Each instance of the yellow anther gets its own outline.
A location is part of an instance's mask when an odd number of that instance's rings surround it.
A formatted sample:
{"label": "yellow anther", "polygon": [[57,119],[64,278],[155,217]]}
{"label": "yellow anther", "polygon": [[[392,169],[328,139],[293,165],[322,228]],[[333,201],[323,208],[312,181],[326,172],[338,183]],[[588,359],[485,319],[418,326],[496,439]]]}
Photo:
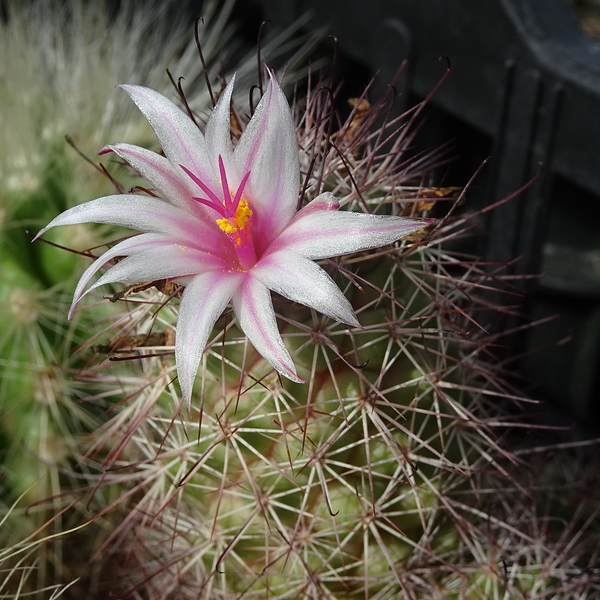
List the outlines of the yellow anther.
{"label": "yellow anther", "polygon": [[239,230],[243,230],[253,213],[246,201],[242,200],[238,205],[236,212],[234,217],[235,223]]}
{"label": "yellow anther", "polygon": [[222,219],[217,219],[216,222],[220,228],[220,229],[226,233],[231,234],[235,233],[238,229],[236,226],[231,224],[229,219],[224,218]]}
{"label": "yellow anther", "polygon": [[232,218],[227,218],[217,219],[216,222],[221,230],[229,234],[233,234],[244,229],[253,213],[246,201],[241,201],[238,205],[235,214]]}

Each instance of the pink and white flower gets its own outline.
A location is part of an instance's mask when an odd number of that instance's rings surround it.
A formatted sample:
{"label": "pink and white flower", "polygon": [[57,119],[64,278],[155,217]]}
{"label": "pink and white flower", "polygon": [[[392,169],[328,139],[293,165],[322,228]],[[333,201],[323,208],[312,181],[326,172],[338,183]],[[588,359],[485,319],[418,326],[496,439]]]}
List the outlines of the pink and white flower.
{"label": "pink and white flower", "polygon": [[[178,376],[184,400],[190,405],[195,375],[214,324],[231,301],[239,325],[255,348],[279,373],[296,382],[302,381],[278,330],[271,294],[271,290],[355,328],[360,326],[351,305],[329,275],[313,261],[390,244],[426,226],[428,222],[339,210],[339,205],[332,193],[323,193],[297,212],[300,186],[299,153],[294,124],[285,95],[271,73],[268,88],[237,144],[233,147],[230,129],[230,107],[234,78],[225,89],[210,116],[203,135],[191,119],[168,99],[147,87],[122,85],[152,126],[166,156],[124,142],[106,146],[100,153],[113,152],[132,166],[148,181],[160,198],[131,194],[105,196],[71,208],[54,219],[37,236],[56,226],[92,222],[122,226],[144,232],[119,243],[103,254],[84,272],[75,291],[71,313],[82,296],[101,285],[115,282],[131,285],[147,281],[169,279],[185,285],[179,308],[175,352]],[[117,257],[125,257],[109,269],[85,292],[90,280],[103,266]]]}

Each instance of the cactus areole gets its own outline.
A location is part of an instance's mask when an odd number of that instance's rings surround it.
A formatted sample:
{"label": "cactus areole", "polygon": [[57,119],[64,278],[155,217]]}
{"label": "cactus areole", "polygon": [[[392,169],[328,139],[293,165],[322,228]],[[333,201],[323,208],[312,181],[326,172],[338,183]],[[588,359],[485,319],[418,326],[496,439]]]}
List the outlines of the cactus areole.
{"label": "cactus areole", "polygon": [[[186,286],[181,298],[178,317],[175,355],[179,382],[185,402],[190,403],[195,376],[213,326],[230,301],[239,325],[258,352],[280,373],[293,381],[302,382],[279,332],[271,298],[270,290],[356,328],[359,324],[350,303],[332,279],[314,260],[338,256],[390,244],[426,226],[428,222],[341,210],[333,194],[324,192],[298,211],[300,184],[299,154],[295,127],[287,100],[271,71],[268,87],[235,147],[230,134],[230,106],[235,77],[227,86],[210,115],[203,134],[189,116],[157,92],[141,86],[121,85],[151,124],[164,152],[164,156],[124,142],[106,146],[99,154],[113,152],[142,174],[159,197],[128,194],[106,196],[71,208],[52,220],[37,236],[56,226],[92,222],[123,226],[143,232],[117,244],[101,256],[83,274],[75,291],[71,311],[84,294],[102,285],[116,282],[132,285],[145,281],[167,279]],[[116,257],[125,257],[107,271],[84,292],[95,273]]]}

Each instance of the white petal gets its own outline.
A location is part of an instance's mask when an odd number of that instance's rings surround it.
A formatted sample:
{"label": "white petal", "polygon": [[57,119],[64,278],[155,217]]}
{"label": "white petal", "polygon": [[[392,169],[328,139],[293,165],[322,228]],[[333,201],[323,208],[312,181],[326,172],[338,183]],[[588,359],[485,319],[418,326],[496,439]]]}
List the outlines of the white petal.
{"label": "white petal", "polygon": [[298,147],[295,129],[289,106],[284,94],[272,74],[268,89],[259,103],[253,116],[241,137],[233,153],[241,178],[249,171],[252,172],[247,188],[247,196],[252,200],[252,208],[255,212],[253,227],[259,239],[272,239],[288,222],[295,212],[299,193],[299,168]]}
{"label": "white petal", "polygon": [[257,351],[280,373],[295,382],[304,382],[297,374],[292,359],[279,333],[269,289],[257,279],[248,275],[240,288],[233,297],[233,307],[240,326]]}
{"label": "white petal", "polygon": [[52,227],[92,222],[126,227],[143,232],[153,232],[173,236],[174,241],[183,241],[202,249],[213,249],[226,252],[228,247],[222,244],[224,237],[214,222],[202,220],[160,199],[138,195],[123,194],[100,198],[76,206],[60,214],[36,235],[35,240]]}
{"label": "white petal", "polygon": [[192,197],[198,193],[195,185],[179,166],[174,166],[167,158],[149,150],[134,145],[123,143],[119,143],[105,146],[100,154],[111,151],[127,162],[147,181],[165,201],[184,209],[194,209],[195,205],[200,206]]}
{"label": "white petal", "polygon": [[218,260],[215,256],[205,252],[172,244],[148,248],[130,255],[119,262],[105,273],[95,284],[88,289],[88,293],[97,287],[110,283],[122,283],[126,285],[133,285],[143,282],[194,275],[210,270],[227,268],[227,266]]}
{"label": "white petal", "polygon": [[291,300],[312,308],[334,319],[356,327],[360,325],[348,300],[328,274],[314,262],[288,250],[283,250],[263,258],[252,270],[253,275],[272,290]]}
{"label": "white petal", "polygon": [[271,245],[269,253],[282,249],[288,249],[312,259],[326,258],[384,246],[392,243],[427,226],[430,222],[423,222],[397,217],[341,211],[328,210],[308,213],[294,220]]}
{"label": "white petal", "polygon": [[113,247],[107,251],[90,265],[84,272],[80,278],[74,293],[72,304],[69,313],[69,320],[77,303],[81,298],[85,289],[92,278],[105,264],[116,257],[125,256],[157,246],[170,243],[170,239],[158,234],[142,234],[123,241]]}
{"label": "white petal", "polygon": [[231,138],[230,117],[231,111],[231,98],[235,81],[235,74],[220,96],[207,122],[205,133],[205,139],[208,154],[212,163],[212,167],[215,173],[219,173],[218,157],[222,155],[230,186],[238,187],[241,178],[236,169],[232,161],[233,153]]}
{"label": "white petal", "polygon": [[331,192],[324,192],[311,201],[294,215],[293,222],[304,217],[309,214],[317,212],[334,210],[338,210],[340,205],[336,197]]}
{"label": "white petal", "polygon": [[119,86],[126,91],[144,115],[154,130],[164,152],[167,158],[176,166],[183,164],[210,187],[216,187],[217,181],[211,167],[203,135],[193,121],[171,101],[154,90],[145,87],[132,85]]}
{"label": "white petal", "polygon": [[179,308],[176,337],[176,360],[179,382],[184,400],[190,407],[194,379],[209,336],[216,321],[221,315],[241,281],[244,273],[226,273],[213,271],[201,274],[193,278],[184,291]]}

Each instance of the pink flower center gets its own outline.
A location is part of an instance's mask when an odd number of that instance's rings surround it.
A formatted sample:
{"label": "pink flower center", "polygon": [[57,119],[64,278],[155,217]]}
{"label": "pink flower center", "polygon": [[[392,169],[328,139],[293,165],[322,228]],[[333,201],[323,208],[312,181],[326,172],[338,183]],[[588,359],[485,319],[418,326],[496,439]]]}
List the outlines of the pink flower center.
{"label": "pink flower center", "polygon": [[245,174],[234,194],[230,190],[222,156],[218,155],[219,167],[221,179],[222,199],[201,180],[183,165],[179,165],[205,193],[209,198],[194,197],[193,199],[215,210],[221,218],[216,219],[216,223],[233,244],[237,254],[240,268],[245,271],[251,268],[257,261],[252,232],[252,220],[253,212],[248,201],[243,196],[244,189],[250,176],[250,170]]}

